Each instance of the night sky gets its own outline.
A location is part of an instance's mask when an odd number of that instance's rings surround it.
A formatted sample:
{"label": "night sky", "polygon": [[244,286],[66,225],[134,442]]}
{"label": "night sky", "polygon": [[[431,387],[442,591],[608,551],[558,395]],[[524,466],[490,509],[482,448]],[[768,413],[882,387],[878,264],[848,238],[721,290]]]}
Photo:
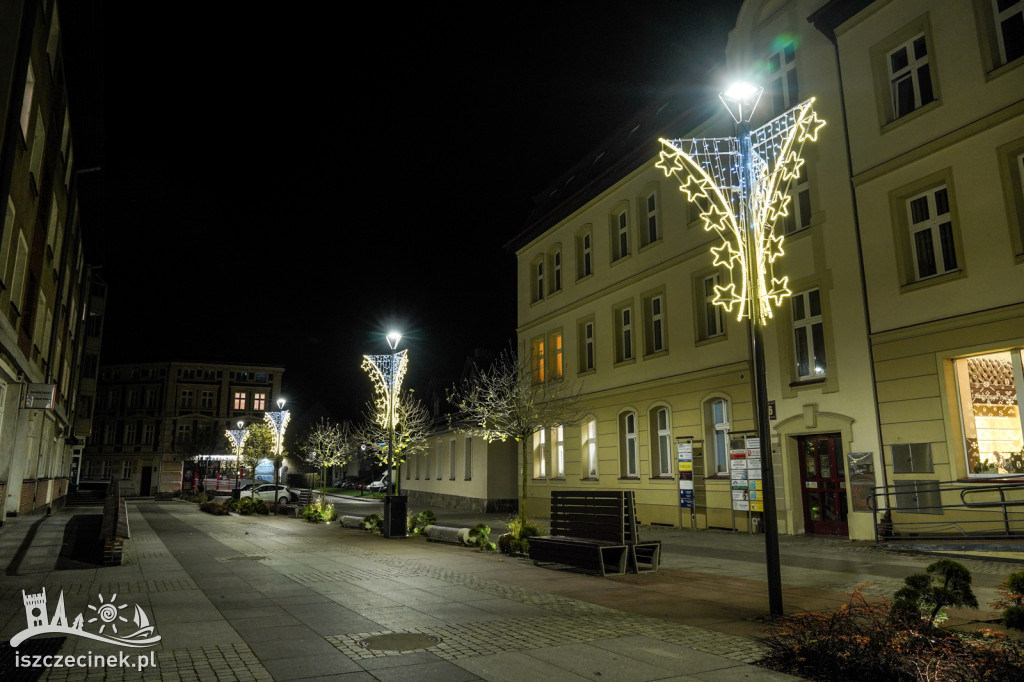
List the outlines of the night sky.
{"label": "night sky", "polygon": [[61,5],[78,168],[102,167],[102,171],[80,176],[88,261],[100,264],[109,292],[102,362],[184,360],[266,363],[286,366],[284,393],[295,411],[322,403],[339,419],[357,417],[372,388],[359,367],[362,354],[388,352],[383,336],[392,326],[404,332],[411,365],[407,384],[425,392],[429,378],[451,385],[475,347],[501,351],[515,335],[515,259],[502,246],[522,229],[534,197],[645,106],[718,63],[740,1],[446,3],[349,5],[347,13],[334,3],[273,3],[273,13],[234,3],[143,3],[108,0],[78,0]]}

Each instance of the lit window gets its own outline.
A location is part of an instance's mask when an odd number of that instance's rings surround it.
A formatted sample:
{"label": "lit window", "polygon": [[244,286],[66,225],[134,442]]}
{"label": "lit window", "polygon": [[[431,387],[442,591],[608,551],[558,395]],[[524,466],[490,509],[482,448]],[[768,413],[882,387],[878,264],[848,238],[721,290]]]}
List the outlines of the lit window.
{"label": "lit window", "polygon": [[626,412],[621,414],[619,418],[620,438],[620,465],[623,477],[638,477],[637,462],[637,447],[636,414],[632,412]]}
{"label": "lit window", "polygon": [[547,442],[545,429],[540,429],[534,433],[534,478],[542,478],[546,477],[547,471]]}
{"label": "lit window", "polygon": [[562,333],[559,331],[550,334],[549,341],[549,346],[553,355],[550,366],[550,379],[559,379],[563,377],[563,340]]}
{"label": "lit window", "polygon": [[995,15],[996,31],[1001,59],[1004,64],[1024,56],[1024,0],[992,0],[993,8]]}
{"label": "lit window", "polygon": [[650,432],[652,436],[652,470],[657,471],[659,476],[666,477],[672,476],[671,430],[669,424],[669,413],[666,407],[658,407],[651,411],[650,426]]}
{"label": "lit window", "polygon": [[801,379],[816,378],[825,376],[827,367],[820,299],[820,289],[794,294],[791,301],[793,320],[795,354],[797,377]]}
{"label": "lit window", "polygon": [[888,54],[888,64],[893,104],[894,117],[899,118],[932,101],[934,97],[931,72],[928,57],[926,38],[923,32]]}
{"label": "lit window", "polygon": [[245,410],[246,408],[247,396],[245,392],[235,392],[234,395],[233,406],[235,410]]}
{"label": "lit window", "polygon": [[260,411],[266,410],[266,393],[253,393],[253,410]]}
{"label": "lit window", "polygon": [[1024,427],[1021,413],[1022,395],[1022,350],[1018,349],[967,357],[955,360],[956,379],[967,460],[967,471],[971,475],[1024,474]]}
{"label": "lit window", "polygon": [[586,422],[583,428],[584,440],[584,450],[586,453],[586,477],[597,479],[598,475],[597,425],[596,420],[591,420]]}
{"label": "lit window", "polygon": [[942,186],[907,200],[907,206],[909,217],[914,266],[917,280],[923,279],[957,270],[958,263],[947,188]]}
{"label": "lit window", "polygon": [[773,108],[773,114],[777,116],[783,113],[798,103],[798,89],[795,58],[795,44],[791,42],[785,45],[782,50],[774,53],[768,58],[768,89]]}
{"label": "lit window", "polygon": [[545,349],[545,342],[543,337],[539,337],[531,342],[532,381],[534,385],[542,383],[546,380]]}

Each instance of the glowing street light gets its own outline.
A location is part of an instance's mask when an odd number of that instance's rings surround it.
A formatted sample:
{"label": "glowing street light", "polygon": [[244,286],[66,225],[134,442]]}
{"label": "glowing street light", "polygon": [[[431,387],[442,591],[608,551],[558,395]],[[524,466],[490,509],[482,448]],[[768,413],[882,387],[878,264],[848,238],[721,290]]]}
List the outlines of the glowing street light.
{"label": "glowing street light", "polygon": [[714,303],[750,322],[752,375],[757,431],[762,458],[763,512],[770,609],[772,616],[783,615],[774,478],[771,453],[763,330],[772,315],[772,308],[791,295],[787,277],[775,278],[772,264],[783,254],[784,236],[773,231],[777,220],[789,214],[789,187],[804,163],[801,152],[806,140],[816,141],[819,129],[826,124],[813,110],[814,97],[805,101],[751,132],[750,120],[764,89],[745,83],[731,86],[719,95],[737,126],[736,138],[707,138],[683,140],[660,140],[663,146],[657,166],[668,176],[675,176],[688,200],[703,210],[700,215],[706,231],[716,231],[722,243],[711,249],[715,265],[724,267],[729,283],[716,285]]}
{"label": "glowing street light", "polygon": [[233,430],[229,429],[225,432],[227,437],[232,444],[236,459],[236,484],[235,489],[239,488],[241,463],[241,457],[245,443],[249,434],[248,430],[244,429],[244,422],[240,420],[237,423],[237,429]]}
{"label": "glowing street light", "polygon": [[286,402],[284,398],[279,398],[277,401],[278,411],[270,411],[264,413],[264,420],[271,428],[275,435],[275,443],[274,454],[275,458],[274,467],[274,479],[275,485],[279,484],[279,466],[276,460],[281,457],[283,450],[283,438],[288,424],[290,420],[290,411],[283,409]]}
{"label": "glowing street light", "polygon": [[393,489],[395,478],[393,471],[395,458],[395,430],[397,419],[397,403],[400,398],[401,384],[407,368],[408,360],[407,351],[395,352],[402,337],[398,331],[391,331],[385,336],[392,353],[384,355],[365,355],[361,366],[369,375],[374,386],[376,413],[379,422],[382,418],[388,431],[387,475],[388,479],[384,510],[384,537],[405,537],[405,510],[401,509],[402,529],[398,531],[398,524],[391,524],[394,500]]}

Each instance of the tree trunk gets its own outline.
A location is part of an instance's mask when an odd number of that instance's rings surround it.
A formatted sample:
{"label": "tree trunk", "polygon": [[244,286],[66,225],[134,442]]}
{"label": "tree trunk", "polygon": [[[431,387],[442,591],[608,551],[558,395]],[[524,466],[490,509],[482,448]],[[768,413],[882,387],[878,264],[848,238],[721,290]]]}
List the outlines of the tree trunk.
{"label": "tree trunk", "polygon": [[528,438],[521,438],[521,445],[522,453],[521,470],[522,486],[519,507],[519,518],[521,526],[526,524],[526,518],[527,487],[529,478],[528,469]]}

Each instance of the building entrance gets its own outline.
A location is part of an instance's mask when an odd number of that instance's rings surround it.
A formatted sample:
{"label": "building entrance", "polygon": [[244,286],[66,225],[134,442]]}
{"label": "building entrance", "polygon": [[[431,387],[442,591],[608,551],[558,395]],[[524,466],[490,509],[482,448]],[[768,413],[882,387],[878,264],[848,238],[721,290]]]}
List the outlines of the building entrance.
{"label": "building entrance", "polygon": [[822,434],[797,437],[801,479],[801,490],[805,522],[805,531],[810,534],[848,535],[847,508],[847,494],[841,435],[837,434]]}

